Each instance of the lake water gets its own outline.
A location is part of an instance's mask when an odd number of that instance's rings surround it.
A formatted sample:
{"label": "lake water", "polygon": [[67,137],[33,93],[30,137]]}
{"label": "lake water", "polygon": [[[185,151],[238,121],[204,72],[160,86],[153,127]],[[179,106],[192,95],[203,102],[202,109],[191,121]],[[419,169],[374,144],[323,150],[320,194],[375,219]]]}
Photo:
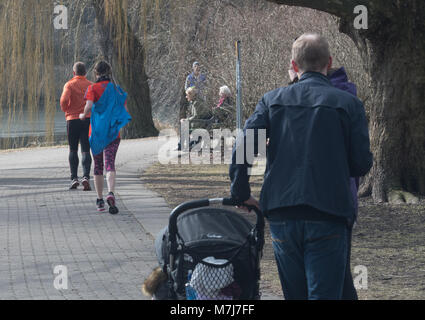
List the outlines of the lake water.
{"label": "lake water", "polygon": [[[21,115],[16,115],[16,121],[12,121],[9,128],[8,121],[8,112],[3,112],[0,124],[0,138],[10,138],[33,137],[41,137],[45,136],[46,132],[45,117],[45,112],[41,111],[35,116],[33,121],[29,121],[29,114],[25,109]],[[57,109],[55,113],[54,122],[54,136],[61,136],[66,135],[66,122],[64,114],[60,109]]]}

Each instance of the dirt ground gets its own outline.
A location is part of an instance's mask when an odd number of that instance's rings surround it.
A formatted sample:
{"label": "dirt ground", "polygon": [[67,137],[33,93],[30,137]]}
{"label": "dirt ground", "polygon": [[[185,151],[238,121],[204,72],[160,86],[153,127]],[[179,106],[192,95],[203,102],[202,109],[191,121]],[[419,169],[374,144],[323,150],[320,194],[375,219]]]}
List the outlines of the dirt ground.
{"label": "dirt ground", "polygon": [[[358,289],[359,298],[363,300],[384,300],[393,299],[402,300],[407,299],[420,300],[425,299],[425,198],[422,197],[419,205],[402,205],[374,204],[370,198],[361,199],[359,203],[359,218],[353,232],[352,255],[351,269],[356,283],[364,288]],[[173,207],[185,201],[204,198],[228,197],[230,188],[227,165],[162,165],[158,163],[146,170],[141,178],[148,187],[163,196],[169,205]],[[261,291],[278,296],[282,294],[268,229],[266,225],[266,242],[261,267],[262,272]],[[252,193],[258,198],[262,181],[262,176],[252,176],[251,181]],[[255,216],[244,213],[250,221],[255,221]],[[356,269],[355,266],[364,266]],[[367,283],[365,276],[367,272]]]}

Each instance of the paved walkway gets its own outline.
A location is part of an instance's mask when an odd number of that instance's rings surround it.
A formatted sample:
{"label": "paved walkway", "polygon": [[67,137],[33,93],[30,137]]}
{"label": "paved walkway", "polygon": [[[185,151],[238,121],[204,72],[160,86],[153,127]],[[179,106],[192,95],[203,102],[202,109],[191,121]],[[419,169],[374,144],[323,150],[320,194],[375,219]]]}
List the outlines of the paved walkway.
{"label": "paved walkway", "polygon": [[[140,290],[142,282],[157,263],[153,246],[153,239],[157,232],[166,222],[170,210],[162,198],[146,189],[140,182],[139,173],[156,159],[158,144],[157,139],[122,141],[117,158],[117,205],[121,212],[115,216],[108,213],[99,214],[95,208],[95,192],[71,191],[67,190],[68,178],[67,148],[42,148],[0,153],[0,299],[145,299]],[[54,284],[55,277],[63,275],[63,270],[54,275],[54,268],[59,265],[66,265],[68,274],[68,289],[56,290]]]}
{"label": "paved walkway", "polygon": [[[170,209],[162,198],[145,188],[139,178],[143,170],[157,160],[158,139],[122,140],[117,157],[117,205],[121,212],[117,215],[97,212],[95,206],[96,192],[84,192],[80,189],[71,191],[67,190],[69,182],[68,151],[66,147],[27,149],[10,152],[0,151],[0,299],[146,299],[141,292],[141,285],[146,277],[157,264],[153,243],[154,238],[158,232],[167,222]],[[54,268],[61,265],[66,266],[68,274],[68,289],[55,289],[54,282],[56,277],[64,275],[63,270],[55,275]],[[263,293],[263,298],[269,299],[277,298]]]}

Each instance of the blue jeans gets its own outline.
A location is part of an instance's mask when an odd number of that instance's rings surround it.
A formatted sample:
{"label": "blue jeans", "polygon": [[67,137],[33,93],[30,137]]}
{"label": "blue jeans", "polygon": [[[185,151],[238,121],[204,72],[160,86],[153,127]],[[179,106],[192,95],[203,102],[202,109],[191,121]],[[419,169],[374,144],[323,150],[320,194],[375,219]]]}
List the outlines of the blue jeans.
{"label": "blue jeans", "polygon": [[347,266],[348,242],[348,226],[342,222],[326,221],[282,220],[271,220],[270,228],[275,256],[282,288],[286,300],[338,300],[342,298],[345,274]]}

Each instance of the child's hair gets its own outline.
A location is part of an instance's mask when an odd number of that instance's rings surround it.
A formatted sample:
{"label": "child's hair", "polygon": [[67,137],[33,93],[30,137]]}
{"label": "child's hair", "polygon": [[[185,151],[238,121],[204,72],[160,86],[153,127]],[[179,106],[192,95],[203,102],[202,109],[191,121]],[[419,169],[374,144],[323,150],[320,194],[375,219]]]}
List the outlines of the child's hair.
{"label": "child's hair", "polygon": [[100,77],[107,76],[112,77],[112,69],[109,63],[103,60],[98,62],[97,62],[94,68],[94,70],[95,76]]}
{"label": "child's hair", "polygon": [[167,274],[163,271],[161,267],[156,267],[148,277],[143,284],[142,289],[143,294],[146,296],[151,297],[155,296],[155,294],[159,288],[168,278]]}

